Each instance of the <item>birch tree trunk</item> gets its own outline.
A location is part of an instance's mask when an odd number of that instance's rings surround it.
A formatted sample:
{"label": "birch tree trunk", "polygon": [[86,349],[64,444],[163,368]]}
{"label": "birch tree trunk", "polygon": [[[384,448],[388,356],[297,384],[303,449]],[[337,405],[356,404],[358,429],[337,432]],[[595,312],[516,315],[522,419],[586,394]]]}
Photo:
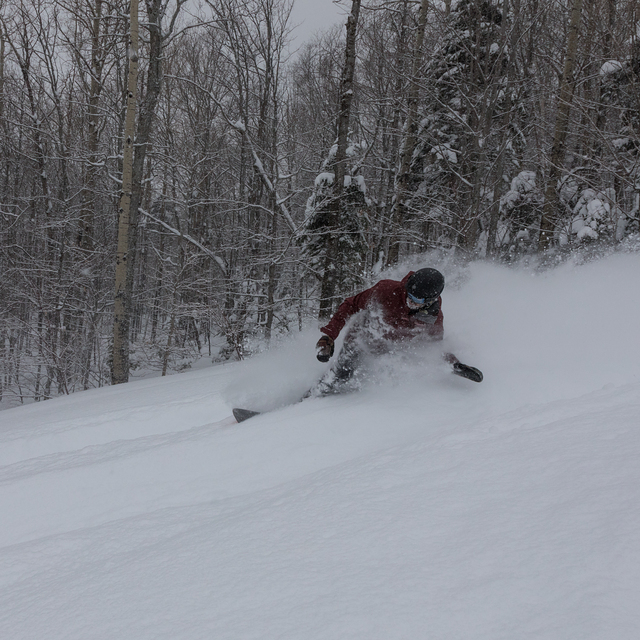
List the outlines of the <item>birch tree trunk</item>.
{"label": "birch tree trunk", "polygon": [[558,108],[550,159],[550,167],[545,191],[545,195],[538,247],[539,252],[544,252],[549,248],[555,228],[555,221],[559,204],[558,183],[562,164],[564,159],[569,120],[575,87],[575,80],[574,76],[580,24],[583,4],[583,0],[573,0],[569,29],[564,68],[559,91]]}
{"label": "birch tree trunk", "polygon": [[356,38],[361,0],[353,0],[351,12],[347,21],[346,32],[345,64],[343,68],[341,80],[340,103],[337,122],[337,148],[333,163],[334,167],[334,176],[332,200],[328,218],[328,231],[330,237],[324,260],[319,317],[322,321],[330,316],[336,291],[338,270],[337,260],[338,242],[340,230],[338,222],[340,218],[344,186],[346,155],[351,108],[353,97],[353,85],[356,55]]}
{"label": "birch tree trunk", "polygon": [[[156,108],[162,87],[163,76],[162,72],[164,40],[162,30],[162,21],[166,7],[161,0],[145,0],[147,18],[145,26],[148,30],[149,44],[149,56],[145,81],[146,91],[140,106],[138,121],[135,133],[135,144],[132,165],[132,183],[129,220],[128,249],[128,259],[126,281],[126,297],[129,302],[129,323],[131,327],[138,327],[139,313],[134,313],[133,292],[136,254],[137,250],[139,209],[143,202],[145,162],[150,143]],[[174,21],[184,1],[184,0],[178,0],[174,16]]]}
{"label": "birch tree trunk", "polygon": [[[395,77],[393,95],[393,117],[389,128],[388,143],[383,145],[383,156],[389,159],[384,169],[383,196],[379,199],[385,203],[380,218],[376,241],[376,248],[371,257],[374,264],[384,255],[388,256],[388,232],[392,222],[391,213],[395,200],[395,183],[397,176],[397,160],[399,153],[400,142],[398,134],[402,119],[404,89],[406,88],[406,78],[405,67],[407,63],[408,52],[407,41],[408,23],[410,10],[409,5],[409,0],[402,0],[394,66]],[[379,59],[379,69],[384,69],[385,59],[381,52]]]}
{"label": "birch tree trunk", "polygon": [[130,257],[130,226],[133,176],[133,162],[138,72],[138,0],[131,0],[130,11],[130,39],[128,49],[129,64],[128,77],[126,115],[124,132],[123,159],[122,192],[119,209],[115,280],[114,319],[111,374],[113,384],[128,382],[129,370],[129,332],[131,300],[127,290],[127,268]]}
{"label": "birch tree trunk", "polygon": [[400,156],[400,164],[395,182],[393,206],[391,212],[391,218],[393,238],[389,246],[388,264],[393,265],[397,263],[399,258],[400,235],[406,215],[406,201],[408,197],[408,187],[410,179],[411,161],[415,149],[417,138],[418,104],[419,92],[418,78],[422,61],[422,54],[427,17],[429,0],[422,0],[420,8],[412,58],[412,64],[407,104],[408,110],[404,128],[404,133]]}
{"label": "birch tree trunk", "polygon": [[103,0],[96,0],[93,9],[93,18],[91,22],[91,69],[88,102],[88,156],[87,160],[85,182],[82,193],[82,207],[76,244],[81,248],[90,251],[94,249],[94,214],[96,207],[96,189],[98,178],[98,157],[100,137],[100,115],[99,103],[103,85],[102,73],[104,64],[104,46],[101,41],[104,37],[101,28]]}

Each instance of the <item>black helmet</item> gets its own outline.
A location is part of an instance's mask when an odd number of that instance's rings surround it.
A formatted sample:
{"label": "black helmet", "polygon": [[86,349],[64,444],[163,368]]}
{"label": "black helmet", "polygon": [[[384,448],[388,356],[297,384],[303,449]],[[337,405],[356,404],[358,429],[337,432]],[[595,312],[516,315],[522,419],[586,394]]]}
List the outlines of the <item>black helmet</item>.
{"label": "black helmet", "polygon": [[445,283],[443,275],[438,270],[431,268],[423,268],[411,274],[406,284],[406,290],[416,302],[420,302],[437,299],[443,291]]}

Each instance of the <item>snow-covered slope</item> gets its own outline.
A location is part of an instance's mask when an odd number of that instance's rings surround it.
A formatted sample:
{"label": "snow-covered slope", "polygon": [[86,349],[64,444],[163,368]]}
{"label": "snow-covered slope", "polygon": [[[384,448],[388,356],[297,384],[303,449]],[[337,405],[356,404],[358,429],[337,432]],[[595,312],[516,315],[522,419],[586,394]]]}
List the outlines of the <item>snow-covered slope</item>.
{"label": "snow-covered slope", "polygon": [[631,639],[638,637],[640,577],[640,334],[640,257],[630,255],[538,275],[479,264],[471,267],[469,279],[445,292],[446,346],[486,373],[481,386],[449,375],[435,349],[391,360],[360,394],[309,400],[236,425],[229,418],[231,404],[241,401],[263,409],[283,403],[322,371],[313,354],[314,333],[305,334],[276,352],[248,362],[88,392],[0,413],[0,637],[11,639],[327,639]]}

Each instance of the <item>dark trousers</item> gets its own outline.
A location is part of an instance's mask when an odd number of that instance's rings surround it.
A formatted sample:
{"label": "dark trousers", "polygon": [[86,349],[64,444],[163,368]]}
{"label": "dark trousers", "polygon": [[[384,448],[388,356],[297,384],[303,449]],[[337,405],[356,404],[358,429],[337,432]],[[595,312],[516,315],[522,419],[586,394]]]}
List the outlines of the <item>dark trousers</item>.
{"label": "dark trousers", "polygon": [[366,374],[368,364],[378,353],[374,354],[369,345],[355,334],[351,334],[346,337],[343,345],[332,368],[327,372],[315,387],[311,390],[310,395],[321,396],[349,392],[357,389],[361,386],[359,379]]}

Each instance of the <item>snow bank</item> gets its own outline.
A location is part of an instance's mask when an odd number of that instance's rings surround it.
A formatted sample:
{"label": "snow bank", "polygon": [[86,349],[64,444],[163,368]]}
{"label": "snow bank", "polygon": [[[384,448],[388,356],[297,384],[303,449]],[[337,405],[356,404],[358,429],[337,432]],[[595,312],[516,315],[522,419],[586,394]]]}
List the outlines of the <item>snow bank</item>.
{"label": "snow bank", "polygon": [[150,639],[378,639],[409,638],[494,640],[519,638],[603,640],[635,637],[640,624],[636,601],[640,570],[638,486],[639,482],[640,342],[638,338],[640,255],[628,255],[539,274],[478,264],[459,274],[445,268],[449,283],[444,296],[446,344],[464,360],[483,368],[486,380],[480,386],[450,375],[439,357],[440,347],[401,354],[382,365],[363,392],[349,396],[308,400],[237,425],[228,420],[230,402],[250,388],[246,401],[289,397],[291,386],[304,386],[324,369],[314,358],[315,331],[258,360],[88,392],[0,413],[0,636],[4,638]]}

